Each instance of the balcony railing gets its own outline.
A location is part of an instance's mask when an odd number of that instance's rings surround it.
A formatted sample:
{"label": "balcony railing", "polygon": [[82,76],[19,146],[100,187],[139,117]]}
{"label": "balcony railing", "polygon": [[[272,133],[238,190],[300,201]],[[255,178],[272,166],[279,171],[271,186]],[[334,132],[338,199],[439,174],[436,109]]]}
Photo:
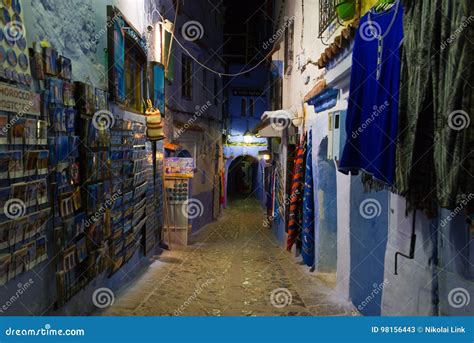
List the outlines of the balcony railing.
{"label": "balcony railing", "polygon": [[320,0],[319,3],[319,11],[320,15],[319,26],[319,37],[323,37],[322,36],[324,32],[336,18],[336,12],[335,8],[337,1],[338,0]]}

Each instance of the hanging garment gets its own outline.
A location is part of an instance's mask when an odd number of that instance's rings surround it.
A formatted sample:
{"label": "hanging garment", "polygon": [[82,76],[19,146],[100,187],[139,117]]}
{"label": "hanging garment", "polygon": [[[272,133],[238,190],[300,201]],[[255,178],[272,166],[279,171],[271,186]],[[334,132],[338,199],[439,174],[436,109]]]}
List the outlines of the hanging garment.
{"label": "hanging garment", "polygon": [[302,257],[305,264],[312,267],[314,264],[315,253],[314,248],[314,222],[315,218],[314,213],[314,188],[313,179],[312,156],[312,133],[311,130],[308,134],[308,140],[306,148],[306,155],[305,180],[303,194],[303,207],[302,230]]}
{"label": "hanging garment", "polygon": [[305,140],[303,139],[298,146],[295,160],[290,199],[290,205],[288,226],[287,245],[287,250],[290,251],[296,242],[297,255],[301,247],[301,240],[302,214],[302,207],[304,174],[305,162],[304,164],[305,148]]}
{"label": "hanging garment", "polygon": [[453,209],[467,195],[474,192],[473,180],[474,168],[472,147],[474,146],[474,100],[473,93],[474,77],[471,58],[474,54],[474,17],[472,0],[450,0],[410,1],[404,0],[405,12],[404,24],[405,36],[402,58],[400,102],[399,107],[399,132],[397,141],[396,164],[396,187],[398,192],[407,198],[409,204],[434,214],[437,206]]}
{"label": "hanging garment", "polygon": [[372,9],[360,19],[360,24],[355,38],[352,61],[353,59],[346,124],[347,139],[340,162],[339,172],[357,174],[360,170],[371,175],[375,180],[389,186],[393,186],[395,170],[395,144],[398,121],[398,101],[400,70],[400,50],[403,37],[403,8],[398,1],[390,10],[378,14]]}

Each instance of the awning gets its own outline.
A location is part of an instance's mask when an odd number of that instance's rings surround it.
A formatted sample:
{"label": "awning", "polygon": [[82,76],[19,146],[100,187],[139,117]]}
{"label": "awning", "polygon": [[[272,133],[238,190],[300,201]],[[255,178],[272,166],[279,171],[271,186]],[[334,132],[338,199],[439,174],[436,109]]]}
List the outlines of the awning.
{"label": "awning", "polygon": [[276,111],[266,111],[262,114],[261,118],[261,122],[254,128],[253,133],[261,137],[265,137],[269,138],[274,137],[282,137],[283,131],[291,125],[291,120],[294,116],[290,111],[286,110],[278,110]]}

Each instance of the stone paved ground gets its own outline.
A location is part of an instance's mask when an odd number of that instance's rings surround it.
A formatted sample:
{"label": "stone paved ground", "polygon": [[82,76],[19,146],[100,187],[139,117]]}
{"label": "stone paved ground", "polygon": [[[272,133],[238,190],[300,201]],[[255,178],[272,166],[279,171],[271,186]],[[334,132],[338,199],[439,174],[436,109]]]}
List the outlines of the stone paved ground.
{"label": "stone paved ground", "polygon": [[307,267],[300,264],[294,257],[279,246],[269,229],[263,226],[264,214],[256,200],[239,200],[229,205],[221,219],[209,225],[190,237],[190,245],[183,248],[173,247],[173,250],[164,252],[136,282],[116,296],[115,304],[101,313],[107,315],[190,315],[203,316],[210,315],[257,316],[290,315],[304,316],[317,315],[327,316],[334,315],[351,315],[352,309],[349,304],[341,302],[333,290],[334,282],[334,275],[323,275],[309,272]]}

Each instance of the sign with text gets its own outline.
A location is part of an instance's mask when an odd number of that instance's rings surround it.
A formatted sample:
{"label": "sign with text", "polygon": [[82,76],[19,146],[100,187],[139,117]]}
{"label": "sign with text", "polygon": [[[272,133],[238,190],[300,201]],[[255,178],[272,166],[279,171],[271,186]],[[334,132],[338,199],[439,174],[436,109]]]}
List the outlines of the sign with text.
{"label": "sign with text", "polygon": [[186,158],[170,157],[164,159],[164,163],[165,177],[175,177],[192,178],[194,175],[194,158]]}
{"label": "sign with text", "polygon": [[36,93],[30,91],[17,88],[10,86],[6,84],[0,83],[0,110],[3,111],[14,112],[20,114],[25,114],[40,115],[40,95]]}

